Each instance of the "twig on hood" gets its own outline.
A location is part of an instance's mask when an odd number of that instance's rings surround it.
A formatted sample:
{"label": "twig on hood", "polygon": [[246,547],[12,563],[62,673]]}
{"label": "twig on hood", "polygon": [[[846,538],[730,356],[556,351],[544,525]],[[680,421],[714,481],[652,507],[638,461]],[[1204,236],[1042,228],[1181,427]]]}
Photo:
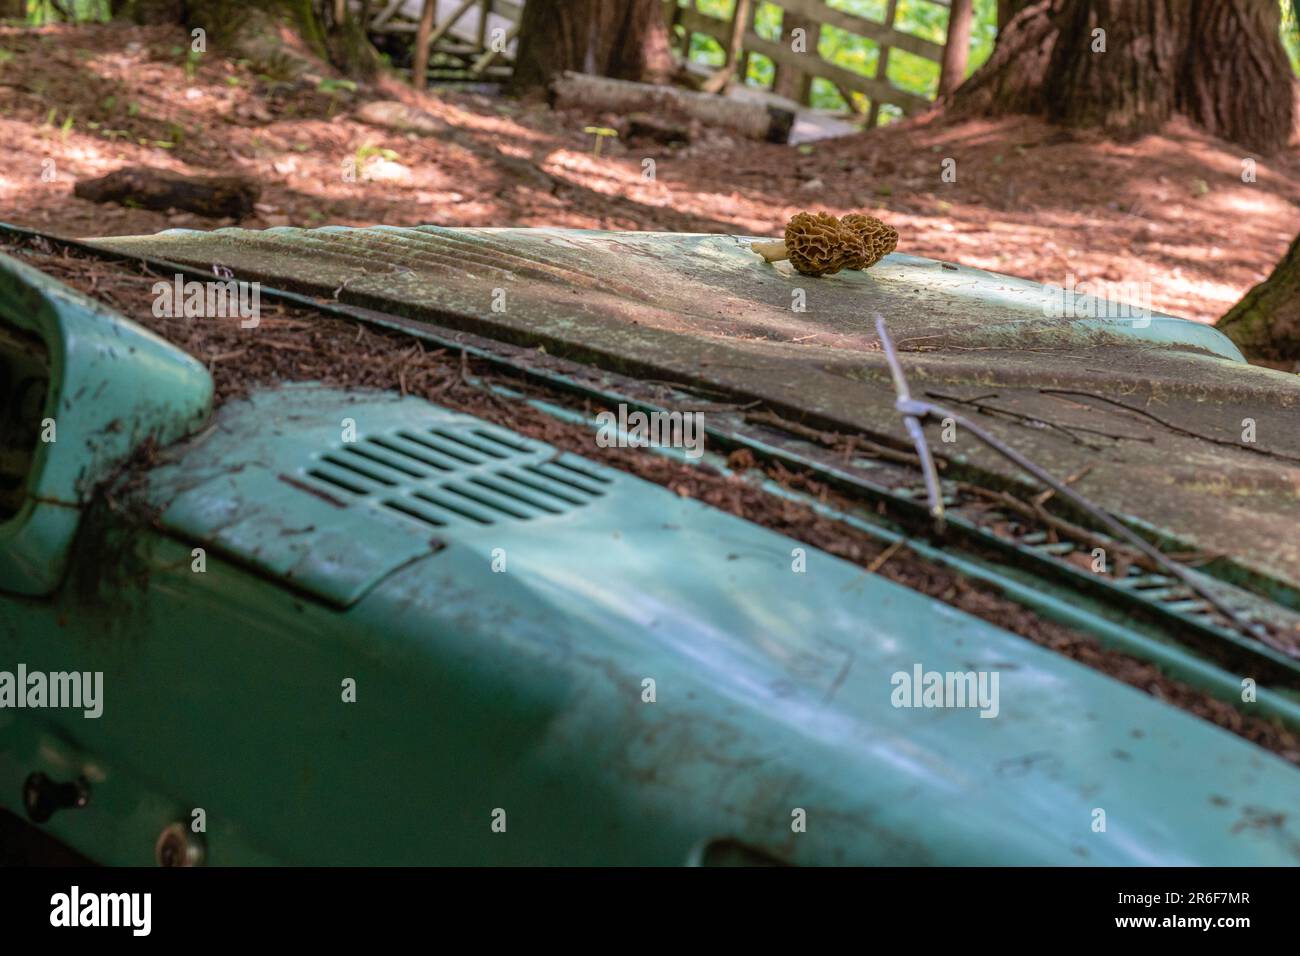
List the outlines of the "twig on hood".
{"label": "twig on hood", "polygon": [[[922,431],[921,422],[929,418],[937,420],[952,419],[958,426],[967,430],[979,440],[1089,515],[1109,533],[1131,545],[1202,598],[1242,633],[1292,658],[1300,658],[1300,651],[1278,643],[1263,626],[1247,620],[1223,601],[1188,568],[1164,554],[1113,516],[1012,448],[991,435],[966,417],[942,406],[911,398],[903,372],[883,318],[876,315],[876,327],[893,376],[898,397],[896,406],[917,446],[924,467],[930,456],[922,434],[918,440],[916,433]],[[931,490],[931,511],[933,515],[938,486],[932,463],[926,478],[927,490]]]}

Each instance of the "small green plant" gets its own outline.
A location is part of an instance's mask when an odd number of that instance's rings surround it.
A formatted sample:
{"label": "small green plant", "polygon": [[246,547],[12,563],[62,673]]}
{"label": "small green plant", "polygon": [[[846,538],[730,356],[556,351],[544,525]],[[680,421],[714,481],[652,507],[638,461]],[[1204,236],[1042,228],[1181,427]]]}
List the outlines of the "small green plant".
{"label": "small green plant", "polygon": [[584,132],[588,134],[593,134],[595,138],[593,149],[593,156],[599,157],[601,151],[601,147],[604,139],[618,136],[617,130],[606,127],[588,126],[584,128]]}
{"label": "small green plant", "polygon": [[354,92],[358,89],[357,85],[354,81],[344,78],[327,78],[320,79],[317,87],[319,92],[330,94],[334,94],[340,91]]}
{"label": "small green plant", "polygon": [[398,160],[398,154],[390,148],[376,146],[368,142],[356,149],[354,157],[356,165],[358,169],[372,158],[378,158],[390,162]]}
{"label": "small green plant", "polygon": [[333,116],[337,107],[340,93],[344,92],[353,93],[358,89],[357,84],[351,80],[343,78],[327,78],[320,79],[317,86],[318,92],[329,95],[330,99],[327,115]]}

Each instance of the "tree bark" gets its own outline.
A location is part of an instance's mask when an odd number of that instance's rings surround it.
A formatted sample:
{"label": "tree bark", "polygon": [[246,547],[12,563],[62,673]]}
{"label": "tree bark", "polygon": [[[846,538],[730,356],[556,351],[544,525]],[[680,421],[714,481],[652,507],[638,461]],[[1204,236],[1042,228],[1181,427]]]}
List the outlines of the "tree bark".
{"label": "tree bark", "polygon": [[1233,340],[1249,359],[1273,363],[1300,362],[1300,237],[1296,238],[1269,278],[1249,291],[1242,300],[1220,319],[1216,326]]}
{"label": "tree bark", "polygon": [[411,83],[417,89],[424,89],[427,82],[427,71],[435,17],[437,6],[437,0],[424,0],[421,16],[418,27],[411,72]]}
{"label": "tree bark", "polygon": [[[775,67],[776,75],[773,89],[776,94],[806,105],[810,99],[812,84],[812,76],[796,67],[777,63]],[[818,53],[818,45],[820,37],[820,23],[785,10],[782,16],[782,32],[781,41],[790,49],[794,39],[793,30],[800,29],[804,30],[804,51],[802,55],[816,57]]]}
{"label": "tree bark", "polygon": [[794,112],[763,103],[725,98],[665,85],[645,84],[567,72],[553,81],[553,92],[556,106],[563,108],[581,107],[590,110],[628,115],[640,111],[665,116],[685,116],[705,123],[730,129],[751,138],[779,143],[786,142],[795,117]]}
{"label": "tree bark", "polygon": [[26,19],[26,0],[0,0],[0,19]]}
{"label": "tree bark", "polygon": [[1035,0],[1017,11],[1006,27],[1000,31],[994,51],[989,60],[945,101],[954,111],[982,115],[1000,115],[1022,113],[1036,114],[1045,111],[1044,82],[1058,37],[1055,19],[1064,0]]}
{"label": "tree bark", "polygon": [[553,78],[566,70],[640,82],[661,83],[669,80],[674,68],[662,0],[530,0],[524,5],[511,90],[518,95],[545,88]]}
{"label": "tree bark", "polygon": [[1032,0],[998,0],[997,7],[997,30],[1001,33],[1007,26],[1013,18],[1017,14],[1032,2]]}
{"label": "tree bark", "polygon": [[181,22],[189,29],[202,28],[212,42],[233,54],[250,60],[265,72],[275,75],[295,75],[321,67],[283,41],[281,28],[291,29],[315,55],[349,75],[367,78],[377,72],[380,62],[378,53],[370,43],[361,24],[344,9],[343,20],[327,23],[312,0],[111,0],[110,6],[113,16],[144,24]]}
{"label": "tree bark", "polygon": [[938,92],[940,96],[948,95],[965,81],[968,62],[971,36],[973,5],[972,0],[951,0],[946,41],[944,48]]}
{"label": "tree bark", "polygon": [[[735,77],[743,58],[743,43],[751,12],[751,0],[735,0],[730,28],[730,34],[725,53],[725,64],[701,85],[701,92],[718,94],[722,92]],[[745,79],[742,75],[741,82]]]}
{"label": "tree bark", "polygon": [[1120,138],[1131,138],[1159,129],[1173,113],[1180,70],[1190,37],[1191,20],[1189,0],[1085,0],[1069,4],[1058,21],[1059,35],[1045,81],[1044,95],[1049,120],[1071,127],[1101,127]]}
{"label": "tree bark", "polygon": [[228,217],[238,220],[251,215],[260,193],[260,186],[252,180],[237,176],[215,177],[191,177],[165,170],[145,167],[126,167],[99,178],[78,181],[74,186],[74,196],[100,203],[111,202],[136,205],[153,210],[181,209],[212,218]]}
{"label": "tree bark", "polygon": [[1289,60],[1279,38],[1280,6],[1271,0],[1194,0],[1196,28],[1192,35],[1179,96],[1180,109],[1195,122],[1222,137],[1268,154],[1285,146],[1291,132],[1294,93]]}
{"label": "tree bark", "polygon": [[1039,0],[1026,4],[1015,1],[1000,7],[1000,16],[1021,5],[1000,33],[993,57],[947,100],[953,111],[984,114],[1043,113],[1052,121],[1072,127],[1101,127],[1124,139],[1158,129],[1176,110],[1184,113],[1211,133],[1266,153],[1283,147],[1292,133],[1294,79],[1278,34],[1279,5],[1273,0]]}

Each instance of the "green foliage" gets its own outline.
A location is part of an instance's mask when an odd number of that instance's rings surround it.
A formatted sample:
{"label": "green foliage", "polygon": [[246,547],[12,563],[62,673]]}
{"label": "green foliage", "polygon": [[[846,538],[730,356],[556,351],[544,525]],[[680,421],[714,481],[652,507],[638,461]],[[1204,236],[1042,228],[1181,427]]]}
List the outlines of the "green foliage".
{"label": "green foliage", "polygon": [[[822,29],[817,52],[827,61],[867,76],[875,76],[880,53],[877,42],[826,24]],[[929,0],[900,0],[895,20],[895,29],[941,44],[947,35],[948,9]],[[899,50],[891,50],[886,75],[890,82],[901,90],[932,97],[938,88],[939,64]],[[991,55],[996,35],[996,0],[975,0],[969,70],[973,71]],[[773,42],[782,40],[782,10],[778,3],[762,2],[756,6],[754,32]],[[691,35],[689,59],[715,68],[725,61],[724,49],[715,39],[699,34]],[[886,13],[886,0],[827,0],[830,7],[883,24]],[[834,85],[822,78],[813,78],[811,100],[815,108],[842,110],[849,108]],[[775,80],[775,66],[768,57],[751,53],[745,80],[751,85],[770,88]],[[736,0],[698,0],[698,9],[703,14],[729,22]],[[886,119],[902,115],[898,109],[882,105],[882,114]],[[860,109],[867,105],[866,98],[854,93]],[[691,0],[678,0],[683,7]]]}
{"label": "green foliage", "polygon": [[357,91],[358,87],[354,81],[344,78],[334,78],[326,77],[318,81],[317,90],[322,93],[327,94],[330,98],[328,114],[334,116],[341,92],[353,93]]}
{"label": "green foliage", "polygon": [[1281,30],[1283,42],[1286,48],[1295,74],[1300,77],[1300,24],[1297,20],[1297,13],[1300,8],[1293,0],[1281,0],[1282,26]]}
{"label": "green foliage", "polygon": [[357,148],[354,155],[355,164],[359,170],[370,158],[377,158],[391,162],[396,161],[399,157],[395,151],[389,148],[378,146],[367,142]]}
{"label": "green foliage", "polygon": [[[878,43],[826,24],[822,29],[817,52],[828,61],[867,76],[874,76],[879,57]],[[936,94],[940,70],[939,64],[896,49],[890,52],[886,74],[890,83],[902,90],[931,98]],[[900,0],[895,21],[895,29],[941,44],[946,40],[949,10],[929,0]],[[971,45],[968,63],[968,75],[989,59],[996,41],[996,0],[974,0]],[[1279,0],[1283,14],[1282,37],[1296,73],[1300,77],[1300,34],[1294,0]],[[756,6],[754,31],[772,42],[782,39],[782,9],[777,3],[763,2]],[[716,68],[726,60],[722,46],[712,38],[694,33],[690,39],[689,59]],[[886,14],[887,0],[826,0],[829,7],[882,23]],[[750,54],[745,81],[752,86],[770,88],[775,80],[775,65],[766,56]],[[817,77],[812,83],[812,107],[844,110],[847,105],[833,84]],[[729,23],[736,0],[698,0],[697,7],[701,13]],[[884,104],[881,111],[885,121],[902,115],[898,109]],[[860,107],[865,105],[865,99],[854,93]],[[678,0],[679,5],[687,6],[692,0]]]}
{"label": "green foliage", "polygon": [[328,94],[334,94],[341,91],[352,92],[356,92],[359,86],[351,79],[326,77],[319,80],[317,87],[318,91]]}
{"label": "green foliage", "polygon": [[27,19],[30,24],[38,26],[50,23],[67,22],[107,22],[111,19],[110,0],[65,0],[57,5],[50,0],[27,0]]}

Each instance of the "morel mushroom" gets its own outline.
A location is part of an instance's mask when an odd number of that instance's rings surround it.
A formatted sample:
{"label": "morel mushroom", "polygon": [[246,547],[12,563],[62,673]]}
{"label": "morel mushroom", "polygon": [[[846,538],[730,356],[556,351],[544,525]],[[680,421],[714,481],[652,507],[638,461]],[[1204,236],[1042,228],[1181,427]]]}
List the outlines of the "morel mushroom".
{"label": "morel mushroom", "polygon": [[899,236],[895,228],[873,217],[860,214],[847,214],[841,220],[841,224],[854,232],[865,246],[866,254],[864,260],[845,266],[854,269],[866,269],[874,265],[896,248]]}
{"label": "morel mushroom", "polygon": [[784,242],[755,243],[750,247],[769,262],[789,259],[793,267],[802,274],[817,276],[833,274],[845,268],[862,269],[873,265],[896,246],[898,235],[895,229],[871,217],[853,214],[842,220],[828,214],[798,213],[787,224]]}
{"label": "morel mushroom", "polygon": [[836,273],[861,250],[856,235],[845,229],[837,218],[825,213],[798,213],[786,225],[784,242],[754,244],[752,248],[770,262],[787,258],[800,273],[816,276]]}

